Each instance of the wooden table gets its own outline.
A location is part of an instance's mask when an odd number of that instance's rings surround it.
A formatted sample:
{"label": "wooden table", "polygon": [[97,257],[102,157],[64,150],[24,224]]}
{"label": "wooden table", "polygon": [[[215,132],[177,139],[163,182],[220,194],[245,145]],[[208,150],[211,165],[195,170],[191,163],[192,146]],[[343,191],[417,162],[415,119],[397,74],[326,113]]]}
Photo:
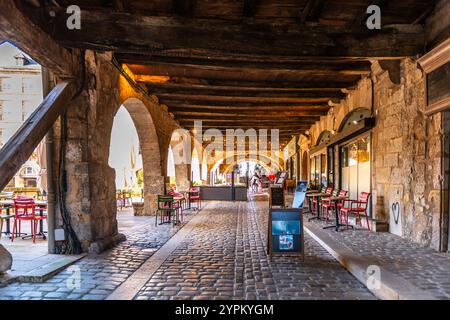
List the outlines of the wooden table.
{"label": "wooden table", "polygon": [[[0,200],[0,205],[3,205],[6,210],[7,214],[6,215],[11,217],[6,220],[7,225],[6,223],[7,228],[5,234],[10,235],[11,235],[10,224],[10,220],[12,216],[13,218],[15,214],[11,214],[10,211],[14,206],[14,200]],[[39,212],[39,215],[42,216],[44,215],[44,211],[47,207],[48,202],[44,200],[35,200],[35,205]],[[43,220],[40,220],[39,225],[39,232],[36,236],[42,236],[45,241],[46,237],[45,233],[43,230]],[[22,238],[24,238],[32,235],[27,235]]]}
{"label": "wooden table", "polygon": [[[321,213],[320,203],[320,199],[326,197],[330,197],[331,195],[327,193],[310,193],[305,195],[308,197],[309,206],[311,207],[310,202],[311,200],[309,199],[316,197],[318,198],[317,205],[317,216],[309,219],[307,220],[309,221],[317,219],[322,220]],[[310,211],[312,212],[311,209]]]}
{"label": "wooden table", "polygon": [[323,229],[335,228],[335,232],[336,230],[338,232],[340,227],[344,226],[354,228],[353,226],[345,224],[340,224],[339,219],[338,207],[337,205],[339,201],[343,201],[348,199],[348,197],[346,196],[334,196],[327,198],[334,203],[335,218],[336,220],[335,224],[336,225],[323,227]]}

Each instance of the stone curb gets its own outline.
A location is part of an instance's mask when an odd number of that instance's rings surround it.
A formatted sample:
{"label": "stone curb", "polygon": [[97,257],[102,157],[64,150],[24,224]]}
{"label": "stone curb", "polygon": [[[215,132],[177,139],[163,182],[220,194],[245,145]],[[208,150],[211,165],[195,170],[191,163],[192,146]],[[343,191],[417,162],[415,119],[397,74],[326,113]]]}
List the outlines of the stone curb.
{"label": "stone curb", "polygon": [[32,270],[24,274],[15,275],[14,272],[5,274],[0,282],[0,288],[16,282],[23,283],[40,283],[44,282],[65,269],[69,266],[73,264],[86,256],[86,254],[82,254],[80,255],[65,256],[58,261],[50,263],[38,268]]}
{"label": "stone curb", "polygon": [[[377,297],[384,300],[436,300],[437,298],[429,293],[417,287],[410,282],[389,271],[383,269],[380,263],[375,259],[369,259],[358,254],[343,244],[338,243],[319,227],[309,222],[304,223],[306,232],[323,247],[345,268],[352,274],[363,284]],[[368,275],[367,273],[368,267],[373,265],[380,267],[380,282],[376,289],[368,285]]]}

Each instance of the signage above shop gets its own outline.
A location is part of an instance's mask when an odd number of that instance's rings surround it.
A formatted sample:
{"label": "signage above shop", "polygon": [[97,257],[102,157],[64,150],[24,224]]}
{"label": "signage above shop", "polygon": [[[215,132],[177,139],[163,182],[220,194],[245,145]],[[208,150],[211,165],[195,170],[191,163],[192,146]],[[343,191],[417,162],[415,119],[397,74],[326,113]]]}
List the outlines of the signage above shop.
{"label": "signage above shop", "polygon": [[450,109],[450,39],[448,39],[420,58],[418,61],[425,73],[425,85],[426,83],[425,97],[426,105],[425,114],[429,115]]}
{"label": "signage above shop", "polygon": [[296,154],[296,149],[297,151],[296,145],[296,141],[297,141],[296,137],[295,137],[290,140],[290,141],[284,149],[284,159],[286,160],[290,158],[291,157]]}
{"label": "signage above shop", "polygon": [[326,147],[338,144],[348,140],[361,134],[369,130],[375,126],[375,117],[368,117],[363,119],[357,123],[332,136],[328,142],[315,147],[310,150],[310,155],[312,156],[323,151]]}

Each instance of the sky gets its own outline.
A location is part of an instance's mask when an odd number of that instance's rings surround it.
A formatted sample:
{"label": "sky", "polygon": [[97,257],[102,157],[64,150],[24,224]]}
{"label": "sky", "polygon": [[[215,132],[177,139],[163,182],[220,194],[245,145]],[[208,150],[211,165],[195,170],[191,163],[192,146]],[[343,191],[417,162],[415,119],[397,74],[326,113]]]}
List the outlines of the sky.
{"label": "sky", "polygon": [[136,160],[135,171],[142,168],[142,158],[139,152],[139,141],[138,136],[130,115],[122,105],[114,118],[114,120],[111,137],[109,165],[116,170],[116,187],[119,189],[123,189],[124,185],[124,177],[126,177],[129,186],[132,178],[136,181],[135,175],[132,173],[131,162],[132,149],[134,149],[134,153],[136,156]]}

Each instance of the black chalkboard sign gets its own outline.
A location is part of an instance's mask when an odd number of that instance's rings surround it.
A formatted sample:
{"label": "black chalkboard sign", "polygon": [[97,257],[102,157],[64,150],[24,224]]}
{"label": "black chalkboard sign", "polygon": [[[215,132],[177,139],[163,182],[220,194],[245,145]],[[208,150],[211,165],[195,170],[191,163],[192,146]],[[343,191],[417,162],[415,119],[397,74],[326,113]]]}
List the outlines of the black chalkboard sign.
{"label": "black chalkboard sign", "polygon": [[279,206],[283,208],[285,207],[285,203],[284,190],[282,187],[276,187],[272,186],[269,190],[269,207],[271,208],[275,206]]}
{"label": "black chalkboard sign", "polygon": [[271,209],[269,214],[268,235],[268,243],[267,247],[269,255],[300,255],[303,260],[304,258],[304,242],[303,219],[300,209]]}

